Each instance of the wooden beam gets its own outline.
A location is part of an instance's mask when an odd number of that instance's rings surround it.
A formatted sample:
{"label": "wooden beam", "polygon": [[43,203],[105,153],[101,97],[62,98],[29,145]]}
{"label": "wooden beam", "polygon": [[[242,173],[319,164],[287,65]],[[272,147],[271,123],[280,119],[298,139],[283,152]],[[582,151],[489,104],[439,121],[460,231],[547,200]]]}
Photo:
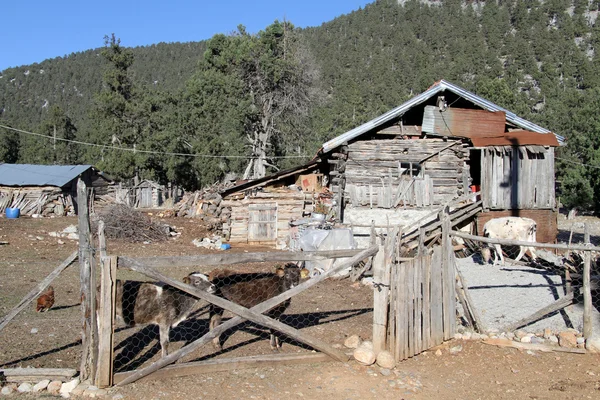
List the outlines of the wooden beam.
{"label": "wooden beam", "polygon": [[335,258],[350,258],[364,250],[362,249],[351,250],[337,250],[306,252],[268,252],[246,253],[235,253],[231,252],[188,256],[140,257],[136,258],[128,257],[118,257],[118,263],[119,267],[128,268],[134,261],[149,267],[193,267],[220,266],[256,262],[273,262],[296,261],[317,261]]}
{"label": "wooden beam", "polygon": [[[593,306],[592,302],[590,282],[591,268],[591,252],[587,250],[584,254],[583,283],[584,312],[583,319],[583,335],[586,340],[592,337],[592,310]],[[589,226],[586,222],[584,226],[584,242],[586,245],[590,245],[590,235]]]}
{"label": "wooden beam", "polygon": [[462,273],[459,268],[456,268],[457,275],[462,291],[464,294],[464,299],[466,306],[465,313],[469,313],[474,323],[474,328],[477,332],[481,333],[485,333],[486,329],[482,322],[478,312],[470,295],[470,291],[468,290],[467,283]]}
{"label": "wooden beam", "polygon": [[[336,361],[329,356],[323,353],[282,353],[278,354],[274,354],[211,360],[170,365],[152,374],[152,379],[161,379],[186,376],[234,370],[300,364],[326,362]],[[136,372],[134,371],[128,371],[115,374],[114,379],[115,384],[119,384]],[[352,351],[346,354],[351,357]],[[146,381],[149,377],[146,377],[142,382]]]}
{"label": "wooden beam", "polygon": [[526,326],[534,322],[539,320],[543,317],[549,314],[557,311],[572,304],[573,302],[574,296],[573,292],[571,292],[547,306],[544,307],[531,315],[520,320],[505,327],[504,330],[506,332],[513,331],[521,327]]}
{"label": "wooden beam", "polygon": [[600,251],[600,247],[580,245],[573,245],[531,242],[502,239],[492,239],[485,237],[477,236],[458,231],[451,231],[450,235],[453,236],[486,243],[491,243],[510,246],[526,246],[557,249],[562,250],[593,251]]}
{"label": "wooden beam", "polygon": [[389,287],[389,279],[386,280],[386,272],[384,244],[380,244],[378,253],[373,257],[373,276],[374,282],[373,313],[373,332],[372,334],[373,350],[376,354],[385,349],[386,342]]}
{"label": "wooden beam", "polygon": [[77,194],[79,246],[80,282],[82,345],[82,355],[80,367],[80,379],[83,381],[95,377],[96,358],[95,349],[95,312],[93,312],[93,306],[95,298],[95,275],[93,272],[93,264],[91,246],[92,246],[89,216],[87,188],[83,180],[79,179],[77,183]]}
{"label": "wooden beam", "polygon": [[94,384],[100,388],[112,386],[113,370],[113,362],[114,348],[113,344],[114,326],[114,322],[116,306],[115,302],[116,298],[116,280],[117,258],[105,256],[101,258],[101,279],[100,305],[98,311],[98,362]]}
{"label": "wooden beam", "polygon": [[99,220],[98,223],[98,246],[99,254],[100,258],[103,257],[107,256],[106,249],[105,225],[103,220]]}
{"label": "wooden beam", "polygon": [[45,379],[52,380],[59,380],[63,382],[70,380],[76,375],[77,370],[64,368],[29,368],[4,368],[0,369],[0,374],[6,382],[38,382]]}
{"label": "wooden beam", "polygon": [[494,339],[487,339],[482,341],[484,344],[493,345],[501,347],[511,347],[524,350],[529,350],[545,352],[561,352],[581,354],[585,354],[587,350],[576,348],[568,348],[557,346],[551,346],[542,344],[526,343],[516,342],[509,339],[496,338]]}
{"label": "wooden beam", "polygon": [[441,152],[450,148],[462,142],[459,140],[457,141],[456,141],[447,146],[446,146],[439,150],[431,154],[430,154],[419,161],[418,163],[421,164],[431,158],[435,156],[440,154]]}
{"label": "wooden beam", "polygon": [[[239,324],[245,320],[238,316],[225,322],[192,343],[178,350],[159,360],[151,365],[136,372],[119,383],[119,386],[134,382],[156,371],[165,366],[175,362],[209,341],[218,336],[225,331]],[[353,266],[364,259],[377,253],[378,247],[372,245],[369,249],[364,250],[349,260],[316,277],[314,277],[302,283],[296,287],[270,299],[250,309],[251,311],[263,313],[269,310],[296,294],[313,286],[332,275],[340,271]]]}
{"label": "wooden beam", "polygon": [[57,267],[41,282],[24,297],[19,304],[12,309],[5,317],[3,317],[0,323],[0,331],[20,312],[34,299],[38,297],[63,270],[73,263],[78,256],[78,252],[75,251]]}

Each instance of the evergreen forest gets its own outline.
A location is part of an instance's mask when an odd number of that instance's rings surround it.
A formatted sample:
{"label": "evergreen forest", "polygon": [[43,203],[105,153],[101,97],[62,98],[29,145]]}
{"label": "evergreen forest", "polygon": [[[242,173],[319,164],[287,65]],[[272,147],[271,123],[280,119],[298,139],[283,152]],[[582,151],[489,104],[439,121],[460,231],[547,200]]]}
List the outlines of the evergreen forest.
{"label": "evergreen forest", "polygon": [[289,21],[275,21],[257,33],[249,33],[242,25],[228,35],[219,34],[204,42],[164,43],[131,49],[121,45],[118,33],[99,38],[99,48],[0,71],[0,162],[63,164],[90,163],[117,179],[147,178],[196,190],[229,176],[255,178],[311,160],[324,142],[383,113],[427,89],[440,78],[452,82],[567,138],[568,145],[557,150],[556,166],[562,204],[600,212],[600,25],[598,0],[513,0],[459,1],[378,0],[361,9],[313,28],[298,29]]}

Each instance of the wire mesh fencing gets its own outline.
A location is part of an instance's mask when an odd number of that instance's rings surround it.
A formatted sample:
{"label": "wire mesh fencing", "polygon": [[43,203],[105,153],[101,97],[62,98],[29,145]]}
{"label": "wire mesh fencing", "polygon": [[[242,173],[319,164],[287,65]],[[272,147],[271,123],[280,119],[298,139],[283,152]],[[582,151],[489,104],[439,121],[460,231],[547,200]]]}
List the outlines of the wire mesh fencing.
{"label": "wire mesh fencing", "polygon": [[[116,300],[117,320],[114,344],[115,353],[114,372],[124,372],[144,367],[173,352],[199,339],[211,330],[234,317],[234,313],[165,284],[143,280],[139,274],[119,269]],[[347,336],[357,334],[363,337],[370,337],[372,329],[373,292],[371,287],[342,280],[326,279],[263,313],[287,326],[331,345],[343,343]],[[296,264],[272,265],[258,263],[223,268],[203,269],[201,273],[182,267],[163,269],[171,277],[246,308],[252,308],[294,287],[308,279],[304,270]],[[199,361],[282,353],[297,353],[313,351],[311,347],[296,339],[273,329],[251,321],[245,321],[222,333],[215,339],[182,358],[180,362]]]}
{"label": "wire mesh fencing", "polygon": [[[470,239],[466,241],[465,246],[468,250],[461,258],[456,258],[457,267],[472,300],[472,306],[478,314],[485,333],[495,336],[505,337],[525,342],[544,343],[548,344],[562,342],[564,337],[572,336],[573,340],[567,347],[584,347],[584,288],[583,281],[584,261],[587,253],[591,261],[591,297],[588,302],[590,307],[589,313],[591,317],[587,325],[596,335],[600,335],[600,300],[597,289],[598,265],[595,252],[588,250],[551,249],[551,244],[533,243],[529,246],[513,246],[501,245],[496,241],[482,238],[482,240]],[[460,307],[463,325],[468,325],[464,307]],[[570,243],[575,247],[581,247],[581,244]]]}
{"label": "wire mesh fencing", "polygon": [[[75,263],[62,272],[47,289],[25,306],[0,332],[0,368],[27,367],[56,368],[78,368],[81,356],[81,321],[79,271]],[[30,261],[19,260],[0,267],[0,319],[7,317],[39,282],[58,265],[61,261]]]}

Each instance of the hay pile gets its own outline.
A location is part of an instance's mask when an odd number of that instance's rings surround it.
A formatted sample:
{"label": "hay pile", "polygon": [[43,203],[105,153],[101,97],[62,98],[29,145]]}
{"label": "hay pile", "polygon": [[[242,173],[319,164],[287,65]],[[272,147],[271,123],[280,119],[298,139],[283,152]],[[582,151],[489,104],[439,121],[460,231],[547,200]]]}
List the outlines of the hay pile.
{"label": "hay pile", "polygon": [[153,222],[149,217],[138,211],[126,205],[120,204],[115,204],[104,209],[98,217],[105,222],[105,237],[112,239],[120,239],[132,242],[159,241],[165,240],[170,237],[172,229],[169,225]]}

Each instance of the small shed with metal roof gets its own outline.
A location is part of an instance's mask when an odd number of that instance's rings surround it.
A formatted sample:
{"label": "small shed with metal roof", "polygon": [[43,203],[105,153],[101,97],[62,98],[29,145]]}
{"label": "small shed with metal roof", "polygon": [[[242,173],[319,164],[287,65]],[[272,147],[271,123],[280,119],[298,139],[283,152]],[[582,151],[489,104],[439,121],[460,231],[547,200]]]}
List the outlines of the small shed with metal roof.
{"label": "small shed with metal roof", "polygon": [[66,215],[75,215],[77,208],[76,199],[77,187],[77,180],[81,179],[93,190],[95,195],[105,194],[108,187],[113,181],[91,165],[47,165],[25,164],[5,164],[0,164],[0,213],[7,207],[20,208],[21,214],[26,215],[36,214],[61,216]]}

